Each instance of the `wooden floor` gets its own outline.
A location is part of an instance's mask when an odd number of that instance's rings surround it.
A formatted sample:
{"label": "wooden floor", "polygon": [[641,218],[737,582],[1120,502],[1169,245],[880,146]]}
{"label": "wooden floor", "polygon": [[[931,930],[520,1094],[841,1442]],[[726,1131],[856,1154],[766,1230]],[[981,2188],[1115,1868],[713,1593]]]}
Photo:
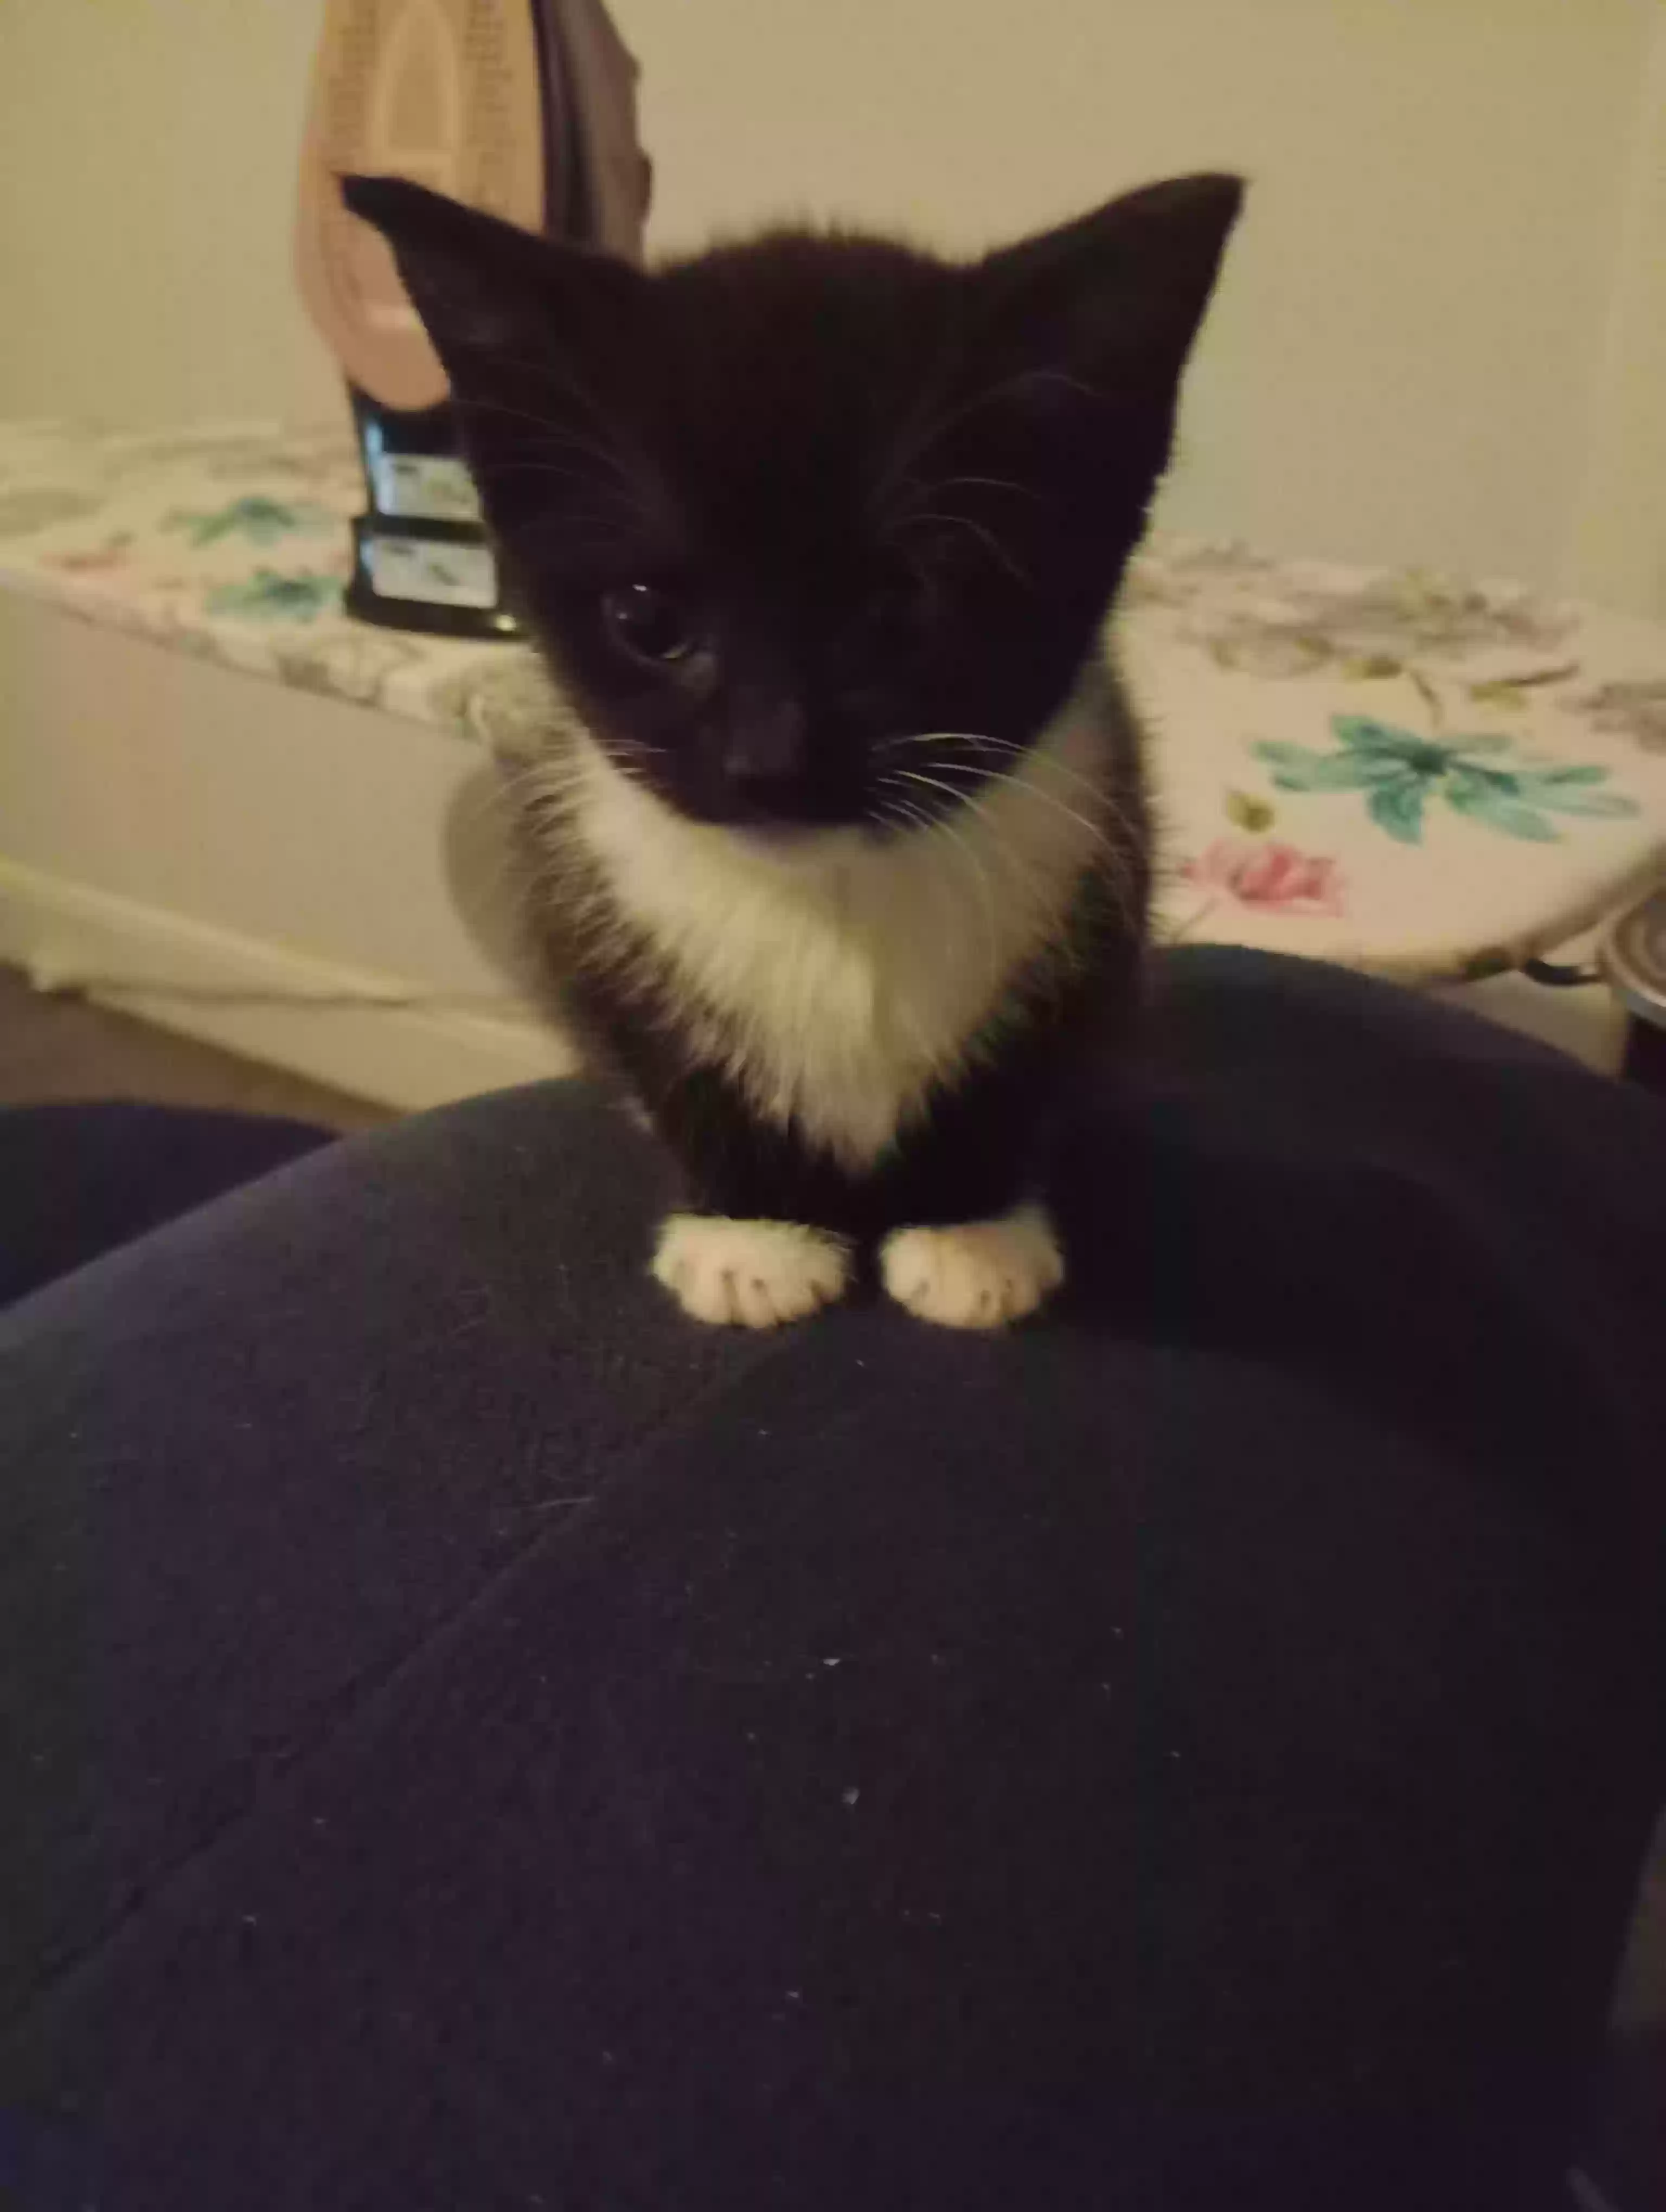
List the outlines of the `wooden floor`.
{"label": "wooden floor", "polygon": [[0,966],[0,1104],[119,1098],[289,1116],[344,1131],[368,1128],[395,1117],[391,1109],[319,1087],[279,1070],[259,1066],[73,997],[36,994],[17,970]]}

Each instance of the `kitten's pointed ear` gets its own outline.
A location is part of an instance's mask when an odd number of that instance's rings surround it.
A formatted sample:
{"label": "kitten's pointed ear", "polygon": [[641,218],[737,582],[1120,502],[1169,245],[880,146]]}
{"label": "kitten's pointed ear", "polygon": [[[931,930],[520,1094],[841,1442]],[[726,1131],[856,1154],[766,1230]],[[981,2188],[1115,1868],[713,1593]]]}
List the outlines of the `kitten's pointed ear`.
{"label": "kitten's pointed ear", "polygon": [[400,177],[352,175],[340,180],[347,209],[380,232],[392,251],[402,280],[454,386],[465,396],[508,362],[532,359],[563,360],[570,374],[587,351],[607,350],[647,286],[640,270],[611,257],[554,243]]}
{"label": "kitten's pointed ear", "polygon": [[[623,260],[547,240],[396,177],[353,176],[341,181],[346,207],[381,232],[449,380],[459,430],[489,520],[504,539],[558,503],[596,505],[601,486],[617,495],[623,472],[612,453],[635,365],[654,353],[642,329],[651,284],[642,272]],[[558,471],[548,458],[552,444],[565,442],[564,465]]]}
{"label": "kitten's pointed ear", "polygon": [[1199,174],[1146,186],[1065,226],[993,253],[976,268],[976,277],[997,321],[1037,362],[1079,379],[1106,396],[1172,395],[1208,304],[1246,191],[1243,179],[1225,174]]}

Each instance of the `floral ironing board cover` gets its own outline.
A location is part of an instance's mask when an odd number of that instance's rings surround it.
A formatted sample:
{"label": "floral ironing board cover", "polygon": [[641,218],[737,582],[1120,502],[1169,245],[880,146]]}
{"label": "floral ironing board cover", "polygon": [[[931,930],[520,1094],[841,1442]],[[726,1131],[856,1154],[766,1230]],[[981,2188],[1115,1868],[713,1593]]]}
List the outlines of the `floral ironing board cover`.
{"label": "floral ironing board cover", "polygon": [[[1297,952],[1421,982],[1483,976],[1547,951],[1666,875],[1666,629],[1504,586],[1279,558],[1243,548],[1159,538],[1139,557],[1116,626],[1123,664],[1148,731],[1161,824],[1159,915],[1164,935]],[[344,521],[363,504],[356,454],[344,433],[230,425],[147,434],[36,422],[0,425],[0,586],[48,599],[66,611],[275,679],[510,744],[537,703],[523,648],[368,629],[341,611],[349,552]]]}

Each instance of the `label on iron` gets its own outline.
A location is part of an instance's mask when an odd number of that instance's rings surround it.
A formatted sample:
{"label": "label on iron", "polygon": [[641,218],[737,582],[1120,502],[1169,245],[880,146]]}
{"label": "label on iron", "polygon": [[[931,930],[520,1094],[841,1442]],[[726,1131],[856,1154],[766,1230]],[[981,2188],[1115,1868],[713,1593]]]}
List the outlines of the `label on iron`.
{"label": "label on iron", "polygon": [[478,494],[470,472],[461,461],[447,456],[386,453],[378,456],[373,465],[375,501],[379,511],[405,518],[477,523],[482,515]]}
{"label": "label on iron", "polygon": [[366,562],[374,589],[380,597],[485,609],[497,605],[497,576],[494,556],[487,547],[437,542],[397,535],[381,534],[372,537],[366,545]]}

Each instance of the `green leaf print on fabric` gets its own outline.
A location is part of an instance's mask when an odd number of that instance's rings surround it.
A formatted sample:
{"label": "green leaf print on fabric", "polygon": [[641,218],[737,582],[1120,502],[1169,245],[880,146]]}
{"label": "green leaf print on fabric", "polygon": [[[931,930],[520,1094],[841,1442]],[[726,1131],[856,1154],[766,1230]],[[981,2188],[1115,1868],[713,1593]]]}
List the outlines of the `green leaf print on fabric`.
{"label": "green leaf print on fabric", "polygon": [[1409,844],[1421,843],[1426,786],[1416,775],[1402,775],[1373,789],[1368,802],[1368,810],[1374,823],[1399,842]]}
{"label": "green leaf print on fabric", "polygon": [[250,578],[216,586],[207,593],[204,603],[208,613],[277,622],[309,622],[337,606],[343,587],[339,577],[316,570],[283,574],[262,568]]}
{"label": "green leaf print on fabric", "polygon": [[1505,778],[1457,770],[1448,779],[1444,791],[1449,805],[1458,812],[1520,840],[1543,843],[1558,842],[1559,832],[1544,817],[1516,796]]}
{"label": "green leaf print on fabric", "polygon": [[165,527],[185,532],[194,548],[211,544],[228,538],[241,538],[258,545],[267,545],[292,532],[310,532],[337,525],[338,520],[330,510],[311,501],[288,501],[258,495],[246,495],[212,512],[178,511],[167,517]]}
{"label": "green leaf print on fabric", "polygon": [[1460,817],[1522,842],[1557,842],[1562,834],[1549,817],[1610,820],[1635,817],[1638,803],[1621,793],[1601,788],[1611,773],[1601,765],[1556,763],[1514,754],[1515,739],[1491,733],[1439,742],[1364,716],[1336,715],[1330,724],[1341,750],[1329,755],[1288,743],[1259,742],[1250,750],[1271,769],[1277,789],[1307,793],[1361,792],[1372,822],[1399,843],[1421,843],[1427,804],[1438,796]]}
{"label": "green leaf print on fabric", "polygon": [[1274,781],[1281,790],[1305,792],[1363,791],[1379,782],[1394,780],[1404,772],[1402,763],[1347,752],[1333,756],[1320,755],[1299,745],[1264,741],[1253,748],[1256,757],[1274,768]]}

